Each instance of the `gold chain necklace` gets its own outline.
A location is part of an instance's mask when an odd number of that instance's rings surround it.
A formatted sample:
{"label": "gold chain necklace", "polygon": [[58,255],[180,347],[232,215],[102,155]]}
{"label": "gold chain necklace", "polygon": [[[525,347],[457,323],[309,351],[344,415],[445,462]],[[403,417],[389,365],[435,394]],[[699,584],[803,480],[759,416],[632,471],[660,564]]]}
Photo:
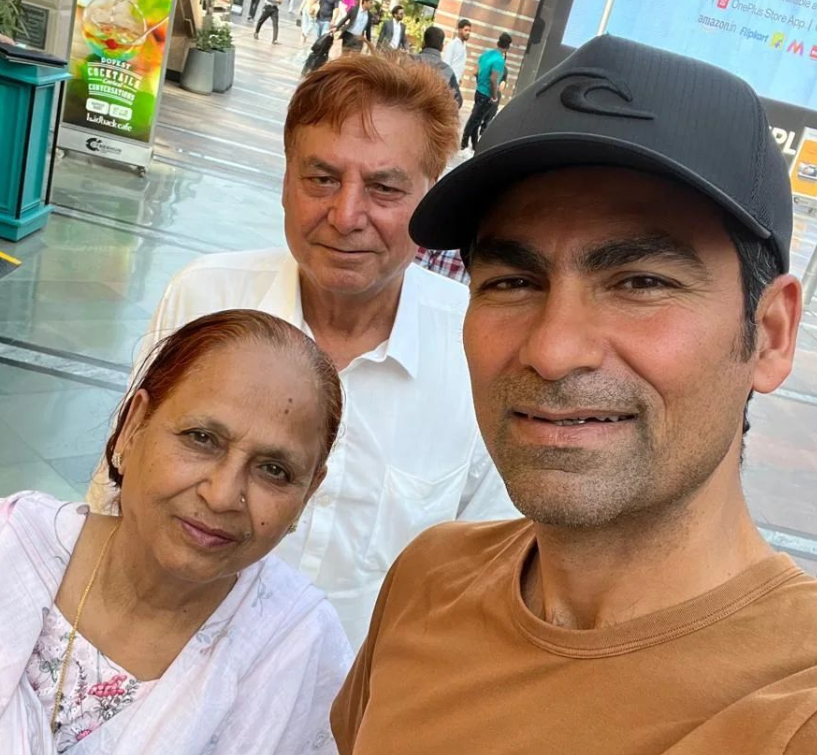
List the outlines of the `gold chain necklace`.
{"label": "gold chain necklace", "polygon": [[80,599],[75,619],[69,637],[65,655],[62,664],[54,702],[54,707],[50,724],[52,734],[56,733],[58,710],[63,698],[63,690],[66,674],[70,661],[79,623],[87,598],[94,583],[111,542],[121,523],[121,518],[109,535],[102,548],[89,580]]}

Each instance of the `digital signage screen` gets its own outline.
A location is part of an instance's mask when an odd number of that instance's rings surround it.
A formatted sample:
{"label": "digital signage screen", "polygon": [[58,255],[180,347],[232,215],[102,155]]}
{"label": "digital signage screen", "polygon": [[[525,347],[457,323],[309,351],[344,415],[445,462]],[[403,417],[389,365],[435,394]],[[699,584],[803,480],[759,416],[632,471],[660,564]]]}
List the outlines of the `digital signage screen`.
{"label": "digital signage screen", "polygon": [[[615,0],[612,4],[607,29],[608,33],[709,62],[741,76],[763,97],[810,110],[817,110],[817,0],[759,0],[752,2],[741,0]],[[562,44],[574,49],[597,34],[607,0],[574,0],[565,27]]]}

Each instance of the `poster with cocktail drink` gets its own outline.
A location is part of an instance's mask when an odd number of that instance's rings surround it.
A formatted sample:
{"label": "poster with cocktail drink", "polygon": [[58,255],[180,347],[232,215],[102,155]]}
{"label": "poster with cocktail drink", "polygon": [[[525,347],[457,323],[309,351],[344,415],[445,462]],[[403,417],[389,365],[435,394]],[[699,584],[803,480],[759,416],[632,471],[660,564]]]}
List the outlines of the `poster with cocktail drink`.
{"label": "poster with cocktail drink", "polygon": [[173,0],[78,0],[70,62],[72,79],[67,83],[59,142],[60,146],[144,167],[148,166],[152,150],[152,140],[164,73],[169,21],[172,16]]}

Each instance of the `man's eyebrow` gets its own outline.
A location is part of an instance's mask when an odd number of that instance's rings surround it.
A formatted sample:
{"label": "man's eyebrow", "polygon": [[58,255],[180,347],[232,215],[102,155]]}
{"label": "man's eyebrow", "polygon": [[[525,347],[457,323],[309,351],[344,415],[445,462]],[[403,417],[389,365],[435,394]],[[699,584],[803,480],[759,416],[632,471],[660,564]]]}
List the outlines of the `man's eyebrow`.
{"label": "man's eyebrow", "polygon": [[576,260],[576,266],[582,273],[598,273],[622,267],[633,263],[662,260],[679,263],[699,274],[708,275],[706,267],[699,256],[692,247],[682,244],[666,234],[658,233],[640,236],[609,240],[582,252]]}
{"label": "man's eyebrow", "polygon": [[481,264],[503,266],[540,275],[547,275],[550,271],[552,266],[545,256],[526,244],[514,240],[491,237],[485,237],[476,241],[470,249],[470,263],[472,267]]}
{"label": "man's eyebrow", "polygon": [[406,185],[411,185],[411,178],[403,169],[396,168],[385,169],[366,174],[364,177],[367,182],[376,183],[383,183],[394,182]]}
{"label": "man's eyebrow", "polygon": [[[364,179],[368,182],[378,183],[395,182],[405,185],[411,185],[411,178],[403,169],[395,167],[376,171],[364,175]],[[339,176],[343,171],[339,168],[315,156],[310,156],[305,158],[301,162],[302,168],[318,170],[334,177]]]}
{"label": "man's eyebrow", "polygon": [[341,171],[340,169],[315,156],[309,156],[300,161],[302,169],[313,169],[318,170],[333,176],[340,175]]}

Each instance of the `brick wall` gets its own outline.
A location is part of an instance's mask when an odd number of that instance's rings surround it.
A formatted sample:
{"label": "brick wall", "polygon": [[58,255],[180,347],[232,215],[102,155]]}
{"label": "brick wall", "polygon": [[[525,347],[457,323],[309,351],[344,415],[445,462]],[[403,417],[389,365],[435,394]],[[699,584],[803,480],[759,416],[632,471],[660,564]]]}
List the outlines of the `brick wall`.
{"label": "brick wall", "polygon": [[473,73],[478,58],[486,50],[494,48],[501,33],[506,32],[512,36],[513,42],[507,57],[509,71],[508,75],[507,94],[513,93],[539,0],[440,0],[434,23],[445,30],[448,40],[454,35],[459,18],[468,18],[472,24],[471,35],[468,44],[468,56],[464,78],[461,85],[467,103],[472,100],[476,83]]}

